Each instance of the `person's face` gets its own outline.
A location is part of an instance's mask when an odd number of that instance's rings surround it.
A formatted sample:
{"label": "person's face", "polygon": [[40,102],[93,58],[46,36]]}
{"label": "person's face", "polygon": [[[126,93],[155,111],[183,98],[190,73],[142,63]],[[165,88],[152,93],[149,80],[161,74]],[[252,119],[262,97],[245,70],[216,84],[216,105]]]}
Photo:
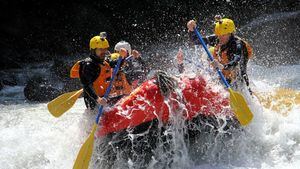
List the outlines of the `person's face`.
{"label": "person's face", "polygon": [[219,36],[218,37],[221,44],[225,44],[229,41],[230,37],[231,34],[228,34]]}
{"label": "person's face", "polygon": [[105,53],[106,54],[108,50],[106,47],[105,49],[101,48],[97,48],[95,51],[96,56],[101,57],[105,57]]}

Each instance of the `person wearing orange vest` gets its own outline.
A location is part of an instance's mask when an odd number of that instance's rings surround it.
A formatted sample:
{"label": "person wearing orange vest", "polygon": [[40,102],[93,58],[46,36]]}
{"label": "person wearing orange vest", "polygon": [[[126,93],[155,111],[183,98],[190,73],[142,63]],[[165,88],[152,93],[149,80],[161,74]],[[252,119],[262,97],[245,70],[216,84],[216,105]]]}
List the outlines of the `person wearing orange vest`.
{"label": "person wearing orange vest", "polygon": [[121,41],[116,44],[114,50],[115,53],[111,53],[111,61],[115,61],[119,57],[119,53],[122,48],[126,49],[127,53],[127,56],[132,56],[132,59],[128,59],[122,62],[120,69],[116,76],[115,80],[113,84],[112,90],[110,93],[110,101],[115,102],[122,98],[122,97],[130,94],[132,90],[138,86],[140,82],[144,80],[146,75],[146,71],[144,71],[145,67],[145,64],[141,57],[139,52],[137,50],[133,50],[132,51],[131,46],[128,42],[124,41]]}
{"label": "person wearing orange vest", "polygon": [[[252,49],[250,45],[244,40],[234,34],[236,30],[233,20],[227,18],[223,18],[219,15],[215,16],[215,25],[214,34],[204,38],[205,43],[212,47],[209,49],[214,58],[214,62],[212,64],[213,67],[217,67],[221,70],[224,75],[226,79],[232,86],[238,88],[237,83],[242,82],[240,83],[245,83],[251,93],[249,86],[249,81],[247,73],[247,65],[248,61],[252,56]],[[199,45],[200,43],[195,33],[194,34],[194,29],[197,26],[195,20],[190,20],[187,24],[189,35],[190,41],[195,45]],[[180,61],[178,61],[178,63],[183,63]],[[183,57],[178,57],[181,59]]]}
{"label": "person wearing orange vest", "polygon": [[[86,107],[92,110],[96,107],[97,103],[101,105],[107,105],[107,100],[103,97],[108,86],[110,82],[112,73],[112,68],[116,66],[116,62],[109,62],[106,58],[110,57],[110,54],[108,50],[109,44],[106,38],[106,33],[102,32],[99,36],[95,36],[91,39],[89,44],[90,50],[90,56],[83,60],[77,62],[72,68],[70,74],[70,78],[80,78],[84,90],[84,94],[83,94]],[[124,58],[127,54],[126,49],[120,49],[120,55]]]}
{"label": "person wearing orange vest", "polygon": [[139,51],[131,49],[131,45],[128,42],[124,41],[119,41],[115,46],[114,50],[118,53],[122,47],[123,48],[126,49],[128,53],[128,56],[130,56],[131,54],[132,58],[127,60],[126,61],[126,62],[122,64],[121,71],[125,73],[126,77],[126,78],[131,85],[135,88],[142,82],[146,79],[146,76],[149,70],[144,60]]}

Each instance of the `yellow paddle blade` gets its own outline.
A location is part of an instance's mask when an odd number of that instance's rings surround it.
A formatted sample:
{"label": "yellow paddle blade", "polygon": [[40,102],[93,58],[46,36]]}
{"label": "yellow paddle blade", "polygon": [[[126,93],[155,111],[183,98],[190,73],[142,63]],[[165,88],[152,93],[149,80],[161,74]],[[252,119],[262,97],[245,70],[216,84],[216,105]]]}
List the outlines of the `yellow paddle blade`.
{"label": "yellow paddle blade", "polygon": [[53,116],[58,117],[60,116],[71,108],[74,104],[83,91],[83,89],[80,89],[80,90],[72,92],[69,92],[61,95],[50,102],[47,105],[49,111]]}
{"label": "yellow paddle blade", "polygon": [[89,136],[85,142],[82,146],[77,156],[76,160],[74,164],[73,169],[88,169],[90,160],[93,152],[94,140],[94,135],[98,124],[94,123],[92,130]]}
{"label": "yellow paddle blade", "polygon": [[273,92],[265,92],[255,93],[256,97],[258,98],[260,102],[265,108],[270,109],[285,116],[287,116],[289,111],[291,110],[293,106],[298,105],[300,104],[300,91],[298,91],[290,89],[282,88],[278,88],[280,89],[277,89]]}
{"label": "yellow paddle blade", "polygon": [[246,101],[242,95],[237,92],[236,92],[229,88],[230,96],[230,103],[231,107],[233,110],[237,118],[241,125],[244,125],[242,126],[249,124],[253,118],[253,114],[250,109]]}

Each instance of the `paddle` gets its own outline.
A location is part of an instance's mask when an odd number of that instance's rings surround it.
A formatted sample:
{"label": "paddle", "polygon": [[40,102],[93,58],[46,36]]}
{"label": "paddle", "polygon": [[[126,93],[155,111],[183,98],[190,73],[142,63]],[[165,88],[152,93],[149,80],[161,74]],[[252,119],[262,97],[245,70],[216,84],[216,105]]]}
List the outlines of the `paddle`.
{"label": "paddle", "polygon": [[69,110],[74,104],[80,95],[82,94],[83,90],[84,89],[79,89],[81,90],[66,93],[61,95],[50,102],[47,105],[49,112],[55,117],[59,117],[65,112]]}
{"label": "paddle", "polygon": [[[75,103],[81,94],[82,94],[83,90],[84,89],[79,89],[81,90],[66,93],[59,96],[53,100],[48,103],[47,106],[50,113],[55,117],[59,117],[71,108]],[[131,59],[133,57],[131,56],[130,56],[125,59],[127,61]]]}
{"label": "paddle", "polygon": [[[73,169],[88,169],[89,163],[92,155],[94,142],[94,135],[97,128],[98,123],[103,111],[103,106],[100,106],[99,109],[98,116],[97,114],[96,120],[92,128],[92,130],[90,134],[85,142],[82,146],[77,156],[76,160],[74,164]],[[116,67],[114,69],[112,77],[109,85],[104,95],[104,98],[107,98],[109,94],[112,87],[112,84],[116,75],[119,70],[120,65],[122,61],[122,60],[121,56],[118,60]]]}
{"label": "paddle", "polygon": [[[228,83],[225,78],[223,74],[218,67],[216,69],[223,82],[228,90],[230,94],[230,104],[237,118],[241,125],[246,125],[250,123],[253,118],[253,114],[248,106],[246,101],[242,95],[237,92],[233,91]],[[211,62],[215,61],[214,60],[214,59],[210,53],[202,37],[199,32],[195,27],[194,30],[199,40],[206,52]]]}

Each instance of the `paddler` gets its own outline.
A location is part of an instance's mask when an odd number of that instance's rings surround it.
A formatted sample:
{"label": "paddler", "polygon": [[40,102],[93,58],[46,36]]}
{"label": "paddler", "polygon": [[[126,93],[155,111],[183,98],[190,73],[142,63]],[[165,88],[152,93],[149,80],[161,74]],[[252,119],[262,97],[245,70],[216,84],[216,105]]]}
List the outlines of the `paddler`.
{"label": "paddler", "polygon": [[[101,105],[107,105],[107,100],[103,97],[106,90],[109,84],[111,78],[112,72],[112,68],[114,68],[116,64],[116,61],[110,61],[106,58],[110,58],[110,52],[108,51],[109,43],[106,38],[106,33],[102,32],[99,36],[94,36],[90,41],[89,45],[90,49],[90,53],[89,57],[83,60],[77,62],[72,68],[70,74],[71,78],[80,78],[84,90],[84,94],[83,94],[86,107],[92,110],[96,107],[97,103]],[[123,59],[127,56],[127,52],[125,48],[121,48],[119,52],[119,56],[121,55]]]}
{"label": "paddler", "polygon": [[147,66],[145,61],[141,55],[139,51],[131,49],[131,45],[128,42],[124,41],[120,41],[114,46],[115,53],[119,53],[120,49],[123,48],[127,50],[128,54],[128,56],[132,56],[131,59],[127,59],[124,61],[126,61],[122,66],[122,70],[126,75],[126,77],[129,83],[133,85],[133,88],[135,88],[142,82],[146,79],[146,76],[149,70]]}
{"label": "paddler", "polygon": [[114,53],[112,53],[110,59],[111,61],[115,61],[119,58],[121,49],[126,49],[127,55],[127,56],[124,60],[121,65],[121,67],[114,81],[112,90],[110,93],[109,97],[112,104],[116,102],[122,98],[123,97],[130,94],[133,89],[135,88],[145,79],[147,71],[145,67],[145,63],[142,58],[140,52],[131,49],[131,45],[128,42],[124,41],[120,41],[115,45],[114,49]]}
{"label": "paddler", "polygon": [[[215,23],[214,34],[209,36],[204,37],[205,43],[211,47],[209,49],[214,58],[212,65],[215,69],[217,67],[221,70],[225,77],[232,87],[238,89],[242,83],[244,85],[245,83],[251,94],[252,93],[249,87],[249,81],[247,73],[247,64],[249,59],[252,58],[252,49],[250,45],[246,41],[235,35],[236,28],[233,20],[227,18],[223,18],[219,15],[215,15]],[[197,25],[195,20],[190,20],[187,24],[188,32],[190,40],[194,45],[201,45],[194,31]],[[180,71],[184,71],[183,70],[182,62],[183,58],[182,52],[179,51],[177,57],[178,63],[180,67]]]}

